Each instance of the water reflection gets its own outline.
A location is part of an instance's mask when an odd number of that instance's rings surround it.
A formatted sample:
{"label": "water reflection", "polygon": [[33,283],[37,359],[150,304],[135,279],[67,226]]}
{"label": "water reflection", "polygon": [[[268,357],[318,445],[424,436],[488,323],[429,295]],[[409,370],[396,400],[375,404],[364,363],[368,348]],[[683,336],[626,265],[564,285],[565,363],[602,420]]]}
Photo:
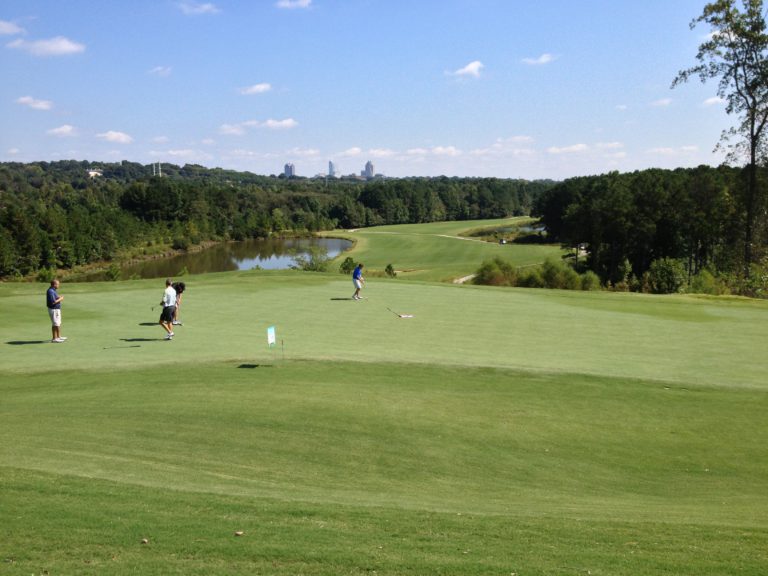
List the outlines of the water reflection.
{"label": "water reflection", "polygon": [[[289,269],[294,263],[294,251],[307,256],[310,247],[321,247],[331,259],[352,246],[350,241],[336,238],[302,238],[298,239],[277,239],[251,240],[218,244],[212,247],[199,252],[182,254],[168,258],[144,261],[123,267],[121,273],[121,279],[175,277],[184,269],[191,274],[252,269],[258,267],[264,269]],[[106,273],[90,275],[86,280],[93,281],[106,280]]]}

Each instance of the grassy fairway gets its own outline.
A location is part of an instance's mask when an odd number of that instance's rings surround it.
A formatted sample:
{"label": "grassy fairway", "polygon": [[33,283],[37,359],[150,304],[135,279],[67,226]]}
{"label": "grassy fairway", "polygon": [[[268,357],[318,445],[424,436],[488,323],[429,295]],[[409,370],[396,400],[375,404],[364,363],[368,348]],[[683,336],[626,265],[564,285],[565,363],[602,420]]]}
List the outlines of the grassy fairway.
{"label": "grassy fairway", "polygon": [[[758,301],[489,288],[371,278],[362,302],[351,301],[351,281],[336,274],[250,272],[189,276],[182,326],[173,342],[165,342],[151,306],[161,299],[162,281],[63,285],[65,345],[52,345],[43,300],[45,285],[7,284],[0,291],[0,574],[422,574],[763,575],[768,561],[768,432],[764,423],[768,399],[768,354],[768,303]],[[279,349],[267,350],[265,330],[276,325]],[[367,262],[380,260],[372,234]],[[386,308],[415,316],[402,320]]]}
{"label": "grassy fairway", "polygon": [[483,260],[499,256],[514,262],[518,266],[542,263],[548,256],[560,255],[559,247],[548,245],[500,245],[462,236],[461,233],[482,227],[495,227],[525,222],[531,219],[522,217],[496,220],[452,222],[374,227],[333,234],[344,236],[356,242],[353,254],[356,261],[363,261],[368,268],[382,270],[391,263],[401,278],[431,281],[447,281],[473,274]]}

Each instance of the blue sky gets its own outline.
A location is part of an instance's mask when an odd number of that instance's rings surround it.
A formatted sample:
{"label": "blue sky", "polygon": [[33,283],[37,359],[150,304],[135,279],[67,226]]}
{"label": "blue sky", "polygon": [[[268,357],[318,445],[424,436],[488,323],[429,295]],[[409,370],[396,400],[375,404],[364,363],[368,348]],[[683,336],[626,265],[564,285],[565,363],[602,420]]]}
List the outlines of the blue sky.
{"label": "blue sky", "polygon": [[487,176],[530,179],[567,177],[656,167],[671,168],[721,163],[723,154],[713,152],[723,130],[736,123],[716,96],[716,85],[694,81],[673,90],[669,87],[678,70],[694,65],[696,49],[709,31],[688,24],[703,11],[705,0],[242,0],[89,0],[4,0],[0,6],[0,119],[0,161],[76,160],[189,163],[278,175],[287,161],[295,164],[297,176],[325,173],[331,159],[341,174],[359,173],[368,159],[386,176]]}

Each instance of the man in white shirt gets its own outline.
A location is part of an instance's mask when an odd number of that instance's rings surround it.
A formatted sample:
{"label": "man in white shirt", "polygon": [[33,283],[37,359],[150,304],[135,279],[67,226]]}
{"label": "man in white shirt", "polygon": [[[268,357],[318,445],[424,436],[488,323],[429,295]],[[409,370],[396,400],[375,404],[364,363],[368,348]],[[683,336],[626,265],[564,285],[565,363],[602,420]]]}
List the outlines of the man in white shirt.
{"label": "man in white shirt", "polygon": [[160,303],[163,307],[161,314],[159,323],[163,327],[167,334],[164,338],[167,340],[171,340],[174,335],[172,327],[173,318],[176,306],[176,292],[172,285],[172,281],[170,278],[166,280],[166,286],[161,303]]}

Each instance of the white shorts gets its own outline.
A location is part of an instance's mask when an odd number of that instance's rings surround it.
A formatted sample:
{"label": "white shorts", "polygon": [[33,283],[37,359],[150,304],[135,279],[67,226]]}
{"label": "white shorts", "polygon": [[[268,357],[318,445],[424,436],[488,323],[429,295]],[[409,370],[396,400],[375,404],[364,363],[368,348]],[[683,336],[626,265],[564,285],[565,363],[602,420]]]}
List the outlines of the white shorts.
{"label": "white shorts", "polygon": [[49,308],[48,310],[50,318],[51,318],[52,326],[59,327],[61,326],[61,309],[57,309]]}
{"label": "white shorts", "polygon": [[358,279],[353,279],[353,283],[355,287],[355,288],[360,289],[362,288],[362,282]]}

